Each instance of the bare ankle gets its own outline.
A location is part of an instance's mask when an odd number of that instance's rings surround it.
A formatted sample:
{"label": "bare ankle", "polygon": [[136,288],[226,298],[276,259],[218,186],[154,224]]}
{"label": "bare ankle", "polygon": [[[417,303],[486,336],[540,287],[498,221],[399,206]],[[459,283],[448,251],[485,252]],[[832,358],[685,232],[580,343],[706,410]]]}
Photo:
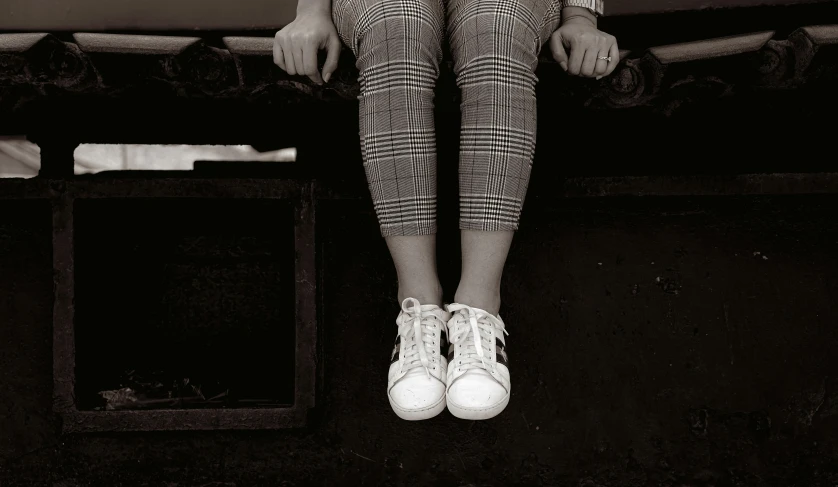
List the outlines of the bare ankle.
{"label": "bare ankle", "polygon": [[464,304],[476,308],[482,309],[495,316],[498,315],[501,303],[500,292],[498,291],[495,292],[483,290],[474,290],[458,289],[455,295],[455,303]]}
{"label": "bare ankle", "polygon": [[432,286],[399,286],[398,296],[399,304],[405,300],[403,299],[411,298],[416,299],[422,305],[430,304],[442,307],[443,295],[441,286],[434,287]]}

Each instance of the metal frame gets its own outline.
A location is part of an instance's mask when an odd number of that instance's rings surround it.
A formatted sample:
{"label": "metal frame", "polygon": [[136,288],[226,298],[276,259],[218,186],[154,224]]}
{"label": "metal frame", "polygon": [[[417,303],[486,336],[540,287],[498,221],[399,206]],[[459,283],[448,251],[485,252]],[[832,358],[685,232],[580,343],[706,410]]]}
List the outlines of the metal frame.
{"label": "metal frame", "polygon": [[[299,428],[307,425],[308,412],[315,404],[317,364],[317,279],[315,253],[314,185],[311,181],[212,179],[199,180],[193,179],[93,179],[72,181],[46,180],[0,181],[0,199],[48,198],[52,199],[54,289],[53,330],[54,411],[63,419],[62,431],[67,433],[117,431],[216,430],[224,429],[253,430]],[[74,395],[75,375],[74,282],[74,235],[73,204],[75,200],[95,198],[161,198],[266,198],[294,200],[295,228],[295,259],[296,345],[294,405],[287,408],[194,410],[82,411],[77,409]]]}
{"label": "metal frame", "polygon": [[[63,431],[67,433],[130,431],[215,430],[227,429],[246,430],[298,428],[306,426],[309,409],[314,408],[319,361],[317,318],[318,280],[315,244],[315,201],[326,199],[366,199],[363,185],[272,179],[204,179],[186,178],[53,180],[37,178],[25,180],[0,180],[0,199],[48,199],[52,200],[54,289],[53,338],[54,410],[63,420]],[[75,377],[73,211],[73,201],[87,198],[152,198],[156,197],[193,198],[272,198],[293,200],[295,209],[296,376],[294,405],[289,408],[251,409],[121,411],[81,411],[76,408],[74,393]],[[697,196],[838,193],[838,173],[799,174],[746,174],[731,176],[660,176],[569,178],[559,184],[560,188],[547,194],[534,194],[535,199],[616,196]]]}

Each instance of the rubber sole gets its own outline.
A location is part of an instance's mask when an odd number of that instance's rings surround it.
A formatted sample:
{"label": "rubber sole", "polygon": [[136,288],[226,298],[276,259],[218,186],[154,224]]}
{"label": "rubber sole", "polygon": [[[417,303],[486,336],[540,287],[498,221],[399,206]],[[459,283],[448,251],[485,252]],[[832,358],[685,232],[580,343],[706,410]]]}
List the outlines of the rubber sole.
{"label": "rubber sole", "polygon": [[396,414],[398,416],[402,419],[410,421],[416,421],[430,419],[440,414],[446,407],[446,396],[444,395],[440,398],[438,402],[426,408],[418,410],[406,410],[399,407],[393,400],[388,393],[388,397],[391,407]]}
{"label": "rubber sole", "polygon": [[508,393],[501,402],[489,408],[479,409],[469,408],[465,408],[458,406],[450,401],[446,401],[449,412],[454,416],[460,419],[471,420],[483,420],[490,419],[500,414],[505,409],[509,402],[510,398],[510,394]]}

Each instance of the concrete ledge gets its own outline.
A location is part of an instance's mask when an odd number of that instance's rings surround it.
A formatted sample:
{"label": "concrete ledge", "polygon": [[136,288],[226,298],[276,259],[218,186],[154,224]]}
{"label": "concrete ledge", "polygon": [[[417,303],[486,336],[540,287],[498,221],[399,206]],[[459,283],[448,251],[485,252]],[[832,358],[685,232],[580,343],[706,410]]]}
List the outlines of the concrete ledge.
{"label": "concrete ledge", "polygon": [[[272,63],[272,37],[223,37],[224,49],[217,48],[197,37],[85,33],[73,34],[74,42],[63,42],[48,33],[28,34],[0,34],[0,85],[6,86],[0,96],[0,111],[12,112],[23,103],[42,96],[95,94],[101,96],[124,96],[129,92],[140,94],[153,86],[166,87],[179,97],[194,98],[210,95],[215,99],[271,99],[277,101],[356,101],[359,89],[353,55],[345,49],[338,71],[329,84],[319,87],[303,76],[289,76]],[[600,100],[605,108],[622,108],[645,105],[673,86],[681,86],[685,81],[683,73],[674,78],[666,72],[676,64],[689,71],[689,63],[745,56],[734,73],[726,63],[718,64],[715,77],[768,88],[787,88],[797,86],[825,73],[806,70],[823,48],[835,44],[838,25],[803,26],[784,39],[776,39],[773,30],[621,51],[621,65],[610,77],[588,85],[590,89],[575,96]],[[546,48],[541,55],[542,69],[559,69]],[[40,87],[33,94],[25,89],[32,86]],[[450,71],[452,64],[449,60],[444,67]],[[810,39],[808,43],[798,42],[803,37]]]}

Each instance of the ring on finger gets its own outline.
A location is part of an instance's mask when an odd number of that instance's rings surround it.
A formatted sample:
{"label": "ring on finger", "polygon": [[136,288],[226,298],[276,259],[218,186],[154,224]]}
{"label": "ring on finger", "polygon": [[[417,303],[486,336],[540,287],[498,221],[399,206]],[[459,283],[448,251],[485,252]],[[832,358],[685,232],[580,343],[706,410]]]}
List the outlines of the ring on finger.
{"label": "ring on finger", "polygon": [[607,56],[599,55],[597,57],[596,65],[598,69],[596,70],[599,71],[604,71],[611,59],[611,56]]}

